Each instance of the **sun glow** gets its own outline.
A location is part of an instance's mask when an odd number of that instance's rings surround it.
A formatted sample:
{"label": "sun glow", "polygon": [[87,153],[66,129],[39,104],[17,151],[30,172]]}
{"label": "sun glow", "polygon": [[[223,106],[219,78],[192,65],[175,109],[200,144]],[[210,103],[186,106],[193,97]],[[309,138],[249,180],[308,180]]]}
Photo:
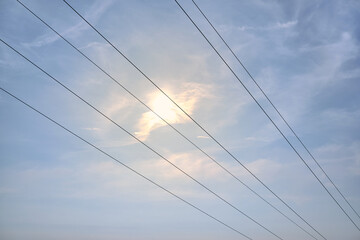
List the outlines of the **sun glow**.
{"label": "sun glow", "polygon": [[[161,93],[156,93],[151,95],[150,99],[151,99],[149,105],[153,111],[170,124],[181,123],[185,121],[184,117],[179,109],[177,109],[176,105],[169,100],[166,96]],[[153,130],[166,125],[166,123],[158,117],[152,112],[150,111],[143,114],[138,124],[140,131],[136,132],[136,134],[141,140],[145,140]],[[182,101],[177,103],[186,105]]]}
{"label": "sun glow", "polygon": [[176,106],[164,95],[160,93],[155,96],[151,103],[152,107],[153,110],[163,118],[167,121],[171,123],[175,123],[179,121],[181,117],[181,116],[178,111]]}
{"label": "sun glow", "polygon": [[[154,112],[160,116],[170,124],[181,124],[189,122],[190,120],[176,105],[163,94],[157,91],[149,94],[149,106]],[[189,114],[192,114],[196,104],[199,99],[211,96],[209,93],[209,86],[205,86],[200,84],[194,83],[190,83],[185,86],[179,88],[186,88],[178,94],[171,94],[171,91],[167,89],[165,91],[177,104]],[[149,111],[142,114],[137,124],[138,131],[135,132],[136,136],[145,141],[152,131],[167,124],[158,117],[153,113],[153,112]]]}

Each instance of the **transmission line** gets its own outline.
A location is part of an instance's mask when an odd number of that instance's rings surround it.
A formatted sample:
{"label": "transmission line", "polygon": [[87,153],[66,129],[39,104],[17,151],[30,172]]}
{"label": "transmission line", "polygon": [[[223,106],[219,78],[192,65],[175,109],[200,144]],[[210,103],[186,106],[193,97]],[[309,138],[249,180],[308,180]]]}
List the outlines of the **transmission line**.
{"label": "transmission line", "polygon": [[211,160],[236,180],[261,199],[271,207],[283,216],[288,220],[294,224],[314,239],[318,239],[286,215],[276,207],[268,201],[258,193],[242,181],[236,176],[207,153],[196,144],[187,137],[176,128],[157,113],[152,109],[145,103],[137,97],[117,80],[108,73],[85,54],[54,29],[53,28],[19,0],[17,0],[22,6],[43,23],[60,37],[65,41],[79,53],[85,58],[89,61],[112,80],[124,90],[128,93],[159,118],[185,139],[197,149],[200,151]]}
{"label": "transmission line", "polygon": [[243,164],[232,154],[217,140],[206,130],[193,118],[182,108],[167,94],[154,82],[143,72],[127,57],[116,47],[103,35],[89,22],[78,12],[70,5],[67,1],[63,0],[65,4],[66,4],[81,18],[110,45],[125,59],[137,70],[150,82],[162,93],[174,104],[188,117],[212,139],[225,151],[236,161],[248,172],[258,181],[266,188],[278,199],[284,204],[294,213],[300,218],[310,227],[316,232],[324,239],[326,240],[326,238],[318,231],[312,226],[292,208],[282,199],[276,194],[255,175]]}
{"label": "transmission line", "polygon": [[359,218],[360,218],[359,214],[335,184],[322,167],[313,155],[290,125],[270,99],[258,83],[250,73],[243,63],[242,62],[237,56],[222,36],[211,22],[205,14],[194,0],[192,0],[193,3],[212,28],[220,38],[235,58],[255,84],[265,97],[283,121],[291,131],[296,138],[301,144],[306,151],[311,157],[316,164],[321,170],[337,191],[342,197],[345,201],[358,217]]}
{"label": "transmission line", "polygon": [[133,134],[124,128],[102,112],[69,88],[32,61],[10,45],[1,39],[0,40],[3,43],[15,52],[21,56],[35,67],[41,71],[58,84],[64,88],[84,103],[90,107],[105,118],[118,127],[133,138],[155,154],[167,162],[172,166],[202,187],[229,206],[253,222],[274,236],[281,240],[285,240],[267,228],[256,220],[245,213],[235,206],[202,183],[180,168],[158,152],[153,148],[138,138]]}
{"label": "transmission line", "polygon": [[1,87],[0,86],[0,90],[1,90],[10,96],[28,107],[39,114],[55,124],[66,131],[79,139],[113,160],[129,170],[139,176],[156,186],[188,205],[221,224],[233,231],[237,233],[250,240],[252,240],[253,239],[249,237],[238,230],[234,228],[215,217],[203,210],[181,197],[172,192],[144,175],[130,167],[111,155],[90,142],[69,129],[62,125],[45,114],[41,112],[29,104],[14,95]]}
{"label": "transmission line", "polygon": [[326,187],[315,173],[301,156],[299,153],[284,134],[268,114],[260,104],[249,90],[240,79],[230,66],[204,34],[193,20],[188,14],[183,7],[179,4],[177,0],[174,0],[181,9],[192,23],[198,30],[205,39],[210,45],[217,54],[240,83],[263,112],[275,127],[282,136],[297,155],[306,166],[312,174],[326,191],[342,211],[348,218],[356,228],[360,231],[360,229],[353,220],[343,208],[340,204]]}

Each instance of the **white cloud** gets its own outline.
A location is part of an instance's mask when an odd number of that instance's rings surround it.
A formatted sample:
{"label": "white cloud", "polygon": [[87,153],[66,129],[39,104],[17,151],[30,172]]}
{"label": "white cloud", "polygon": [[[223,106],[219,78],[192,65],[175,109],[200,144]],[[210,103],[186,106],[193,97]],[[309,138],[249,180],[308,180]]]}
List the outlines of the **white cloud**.
{"label": "white cloud", "polygon": [[295,26],[298,22],[297,20],[292,20],[294,21],[282,22],[276,22],[275,24],[266,26],[242,26],[238,27],[230,26],[221,26],[221,29],[224,31],[231,31],[235,30],[244,31],[265,31],[278,30],[287,29]]}
{"label": "white cloud", "polygon": [[297,24],[297,20],[293,20],[295,21],[291,21],[283,23],[278,22],[278,23],[271,28],[275,29],[284,29],[292,27],[296,25]]}
{"label": "white cloud", "polygon": [[105,110],[104,109],[105,114],[111,117],[120,113],[118,112],[125,108],[129,106],[131,102],[126,98],[121,97],[123,96],[113,96],[112,100],[113,99],[114,100],[112,105],[106,105]]}
{"label": "white cloud", "polygon": [[[105,1],[97,2],[91,6],[89,11],[85,14],[81,14],[93,24],[98,20],[101,16],[112,4],[113,0],[109,0]],[[30,42],[22,43],[23,46],[29,48],[36,47],[38,48],[47,45],[51,44],[60,39],[61,39],[57,34],[53,32],[49,29],[50,32],[38,37],[34,41]],[[66,39],[71,38],[75,38],[81,35],[82,32],[90,28],[90,26],[81,19],[78,23],[67,29],[63,31],[60,31],[54,28],[57,31]]]}
{"label": "white cloud", "polygon": [[39,37],[35,40],[31,42],[22,43],[23,46],[27,48],[31,48],[36,47],[38,48],[52,43],[60,39],[60,37],[54,33],[47,33]]}
{"label": "white cloud", "polygon": [[84,130],[93,131],[97,131],[102,130],[100,128],[92,127],[86,127],[88,128],[83,128]]}
{"label": "white cloud", "polygon": [[197,137],[197,138],[202,139],[209,139],[211,137],[205,136],[200,135],[198,136]]}

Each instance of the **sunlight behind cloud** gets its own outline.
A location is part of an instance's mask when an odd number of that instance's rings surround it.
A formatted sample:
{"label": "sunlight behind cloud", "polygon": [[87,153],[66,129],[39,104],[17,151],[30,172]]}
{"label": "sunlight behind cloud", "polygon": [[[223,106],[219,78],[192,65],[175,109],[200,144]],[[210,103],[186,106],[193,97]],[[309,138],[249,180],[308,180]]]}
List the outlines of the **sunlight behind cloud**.
{"label": "sunlight behind cloud", "polygon": [[[159,115],[170,124],[186,123],[190,120],[183,112],[164,95],[160,92],[156,92],[151,94],[150,95],[150,102],[149,106]],[[165,89],[165,92],[170,92],[169,96],[180,106],[189,114],[192,114],[196,105],[200,98],[212,96],[209,93],[209,88],[197,83],[188,83],[185,90],[179,94],[171,94],[171,91]],[[136,136],[142,140],[146,140],[152,131],[167,124],[152,112],[148,111],[149,112],[143,113],[137,125],[137,129],[140,131],[135,132]]]}
{"label": "sunlight behind cloud", "polygon": [[161,116],[167,121],[172,123],[180,121],[181,117],[181,116],[176,107],[166,96],[160,93],[158,94],[156,94],[156,95],[152,102],[152,109]]}

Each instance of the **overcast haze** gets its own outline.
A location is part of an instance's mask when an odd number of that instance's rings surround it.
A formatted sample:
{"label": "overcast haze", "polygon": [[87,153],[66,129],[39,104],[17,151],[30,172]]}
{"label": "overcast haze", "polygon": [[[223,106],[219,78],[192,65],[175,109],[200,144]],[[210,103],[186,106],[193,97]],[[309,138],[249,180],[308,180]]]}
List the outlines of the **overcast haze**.
{"label": "overcast haze", "polygon": [[[1,91],[0,98],[0,239],[134,239],[189,239],[246,239],[131,172]],[[355,209],[360,213],[360,54],[359,1],[275,1],[197,0],[198,4],[216,27]],[[235,156],[329,240],[343,239],[352,240],[360,239],[360,233],[325,191],[173,0],[106,0],[68,1],[78,11]],[[0,0],[0,37],[116,122],[195,178],[284,239],[313,239],[286,219],[229,175],[99,70],[16,1]],[[129,166],[253,239],[278,239],[224,203],[79,100],[4,44],[0,43],[0,86],[17,96]],[[322,239],[251,176],[79,17],[62,0],[22,0],[24,4],[171,124],[244,182],[317,238]],[[358,226],[360,220],[335,190],[248,76],[198,11],[190,0],[180,0],[182,5],[293,144]]]}

